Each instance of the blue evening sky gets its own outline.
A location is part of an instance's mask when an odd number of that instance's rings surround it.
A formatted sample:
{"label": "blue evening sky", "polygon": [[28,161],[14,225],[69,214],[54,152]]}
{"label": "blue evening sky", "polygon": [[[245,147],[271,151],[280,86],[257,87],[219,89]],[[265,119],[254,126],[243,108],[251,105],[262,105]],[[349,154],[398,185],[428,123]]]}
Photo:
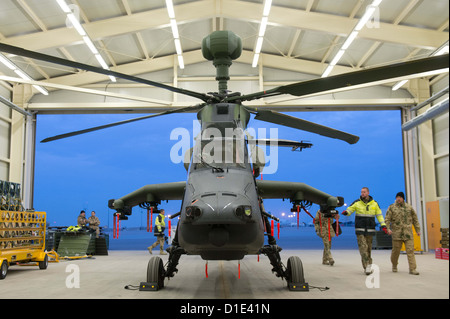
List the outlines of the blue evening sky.
{"label": "blue evening sky", "polygon": [[[76,218],[81,210],[86,210],[88,217],[94,209],[103,226],[112,226],[112,211],[107,206],[108,200],[121,197],[147,184],[162,183],[186,180],[187,174],[182,163],[176,164],[171,162],[170,151],[177,141],[169,139],[172,130],[181,126],[192,132],[196,113],[186,114],[173,114],[124,125],[44,144],[38,142],[44,138],[67,132],[140,116],[135,114],[51,115],[38,115],[37,134],[34,209],[47,212],[47,219],[51,226],[67,226],[76,224]],[[306,132],[255,120],[250,120],[249,127],[278,127],[278,138],[312,142],[313,148],[294,153],[288,148],[278,148],[278,171],[271,175],[262,174],[264,180],[303,182],[332,195],[344,197],[346,203],[350,204],[359,197],[362,186],[369,187],[370,193],[378,202],[384,213],[388,206],[394,201],[396,192],[405,191],[400,111],[355,111],[351,112],[292,112],[288,114],[360,136],[360,141],[354,145]],[[265,209],[278,216],[283,212],[289,213],[291,206],[288,200],[265,200]],[[122,221],[121,226],[146,226],[146,211],[135,207],[128,221]],[[164,202],[160,207],[166,209],[166,213],[177,213],[182,201]],[[303,213],[300,221],[311,222],[311,218]],[[310,211],[313,216],[319,207],[315,204]]]}

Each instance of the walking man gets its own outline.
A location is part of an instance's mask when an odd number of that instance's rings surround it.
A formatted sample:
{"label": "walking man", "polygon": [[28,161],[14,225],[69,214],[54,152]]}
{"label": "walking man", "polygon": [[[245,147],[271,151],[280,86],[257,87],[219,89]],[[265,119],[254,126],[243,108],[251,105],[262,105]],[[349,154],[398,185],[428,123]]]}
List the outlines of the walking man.
{"label": "walking man", "polygon": [[371,269],[372,261],[371,254],[373,237],[376,232],[375,225],[376,227],[375,217],[376,217],[381,226],[382,230],[387,233],[386,225],[380,208],[377,202],[369,194],[369,190],[366,186],[361,189],[361,194],[360,198],[354,201],[342,214],[348,216],[355,212],[355,232],[357,236],[357,240],[363,268],[366,275],[370,275],[374,271]]}
{"label": "walking man", "polygon": [[392,269],[393,272],[397,272],[398,261],[402,245],[405,244],[406,251],[409,267],[409,273],[413,275],[420,275],[416,270],[416,262],[414,252],[414,240],[412,226],[414,226],[416,232],[420,237],[420,227],[416,212],[413,207],[405,202],[405,196],[403,192],[396,193],[395,203],[391,204],[388,209],[386,215],[386,223],[388,234],[392,236],[392,251],[391,255]]}

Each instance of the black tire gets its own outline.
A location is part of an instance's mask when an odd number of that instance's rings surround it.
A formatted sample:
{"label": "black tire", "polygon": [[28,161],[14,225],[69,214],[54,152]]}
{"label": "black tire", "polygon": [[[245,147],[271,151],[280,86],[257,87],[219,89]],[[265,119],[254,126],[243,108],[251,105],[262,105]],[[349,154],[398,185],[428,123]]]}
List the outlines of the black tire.
{"label": "black tire", "polygon": [[41,270],[47,269],[48,265],[48,256],[46,253],[43,261],[39,261],[38,263],[39,265],[39,269],[43,269]]}
{"label": "black tire", "polygon": [[305,283],[303,268],[302,262],[301,261],[299,257],[295,256],[291,256],[288,260],[287,265],[288,283],[295,283],[300,284]]}
{"label": "black tire", "polygon": [[6,277],[8,270],[8,262],[5,260],[4,260],[1,265],[0,270],[0,280],[4,279]]}
{"label": "black tire", "polygon": [[158,289],[160,289],[164,287],[164,283],[165,273],[162,259],[159,257],[155,256],[150,259],[148,264],[147,273],[147,282],[157,282],[158,284]]}

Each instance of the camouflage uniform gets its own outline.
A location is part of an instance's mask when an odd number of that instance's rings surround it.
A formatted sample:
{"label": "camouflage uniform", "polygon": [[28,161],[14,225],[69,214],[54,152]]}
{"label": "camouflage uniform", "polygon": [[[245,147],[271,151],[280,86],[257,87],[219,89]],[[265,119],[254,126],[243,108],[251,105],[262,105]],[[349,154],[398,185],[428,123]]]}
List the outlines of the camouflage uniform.
{"label": "camouflage uniform", "polygon": [[85,227],[87,225],[88,221],[85,216],[83,216],[80,212],[80,214],[77,219],[77,226],[81,227]]}
{"label": "camouflage uniform", "polygon": [[89,228],[95,231],[96,235],[96,238],[99,238],[100,231],[99,227],[100,223],[99,218],[95,216],[90,216],[88,220],[89,224]]}
{"label": "camouflage uniform", "polygon": [[317,235],[322,238],[324,246],[323,257],[323,264],[329,265],[333,265],[334,261],[331,254],[331,238],[335,236],[335,232],[332,226],[333,221],[334,217],[329,217],[331,218],[324,217],[320,210],[319,210],[316,215],[314,219],[314,224],[315,230]]}
{"label": "camouflage uniform", "polygon": [[391,260],[394,272],[396,270],[401,249],[404,242],[406,250],[410,272],[416,270],[416,264],[414,252],[414,240],[412,227],[413,225],[417,233],[420,233],[420,227],[416,212],[415,211],[412,206],[404,202],[400,203],[394,202],[396,203],[390,205],[386,214],[386,225],[388,229],[392,231],[392,238],[393,246],[391,256]]}

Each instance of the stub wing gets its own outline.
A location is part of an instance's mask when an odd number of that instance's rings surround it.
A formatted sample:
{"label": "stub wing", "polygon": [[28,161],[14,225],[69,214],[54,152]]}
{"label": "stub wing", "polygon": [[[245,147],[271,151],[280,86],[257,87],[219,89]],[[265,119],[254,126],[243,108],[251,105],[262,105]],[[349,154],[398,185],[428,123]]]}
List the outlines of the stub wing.
{"label": "stub wing", "polygon": [[186,185],[185,181],[177,182],[147,185],[118,199],[111,199],[108,204],[109,208],[117,210],[122,215],[131,215],[131,208],[137,205],[144,204],[150,205],[154,204],[158,204],[162,201],[167,200],[182,200],[183,198]]}
{"label": "stub wing", "polygon": [[330,207],[341,207],[344,203],[343,198],[330,195],[306,184],[297,182],[272,181],[256,180],[259,196],[265,199],[289,199],[293,202],[308,201],[319,205],[324,204]]}

